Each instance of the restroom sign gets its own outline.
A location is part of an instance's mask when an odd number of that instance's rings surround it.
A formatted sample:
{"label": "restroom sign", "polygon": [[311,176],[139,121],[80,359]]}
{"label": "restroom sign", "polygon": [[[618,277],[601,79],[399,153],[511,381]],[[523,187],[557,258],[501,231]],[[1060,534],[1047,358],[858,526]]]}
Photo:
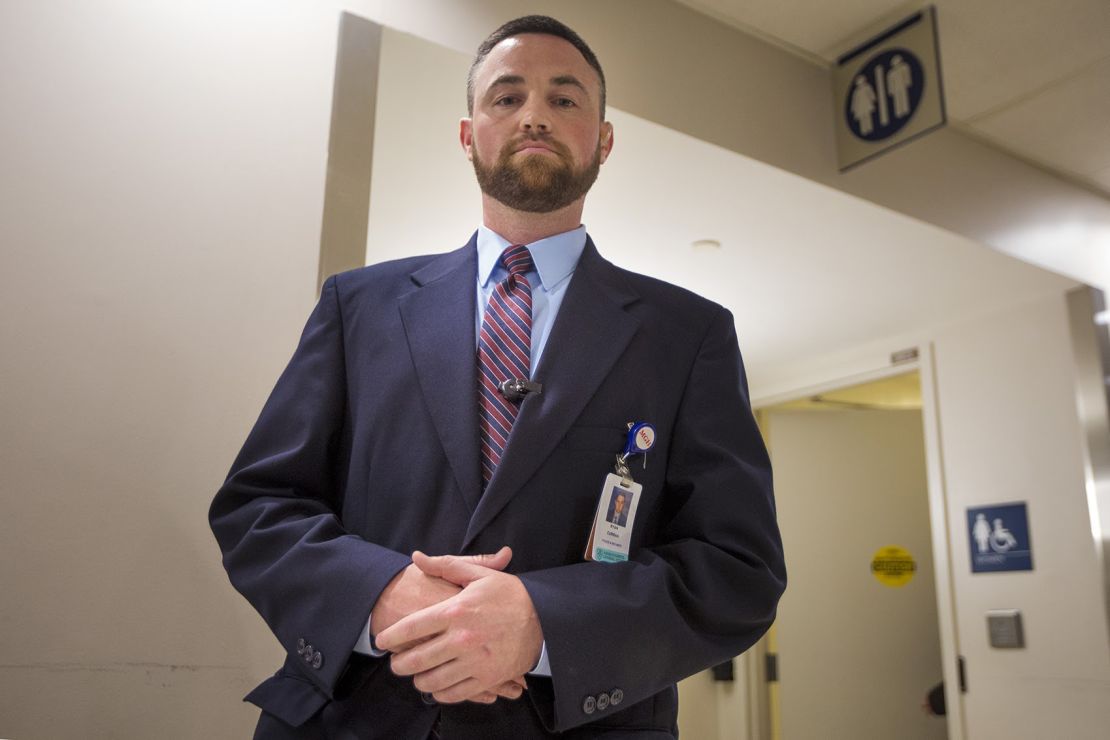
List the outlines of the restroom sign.
{"label": "restroom sign", "polygon": [[935,10],[931,6],[914,14],[852,49],[837,59],[833,72],[834,97],[838,154],[841,171],[849,169],[894,147],[942,126],[946,120],[937,48]]}
{"label": "restroom sign", "polygon": [[1033,571],[1032,549],[1026,503],[1022,502],[971,508],[967,509],[967,528],[970,546],[971,569],[973,573],[1009,571]]}

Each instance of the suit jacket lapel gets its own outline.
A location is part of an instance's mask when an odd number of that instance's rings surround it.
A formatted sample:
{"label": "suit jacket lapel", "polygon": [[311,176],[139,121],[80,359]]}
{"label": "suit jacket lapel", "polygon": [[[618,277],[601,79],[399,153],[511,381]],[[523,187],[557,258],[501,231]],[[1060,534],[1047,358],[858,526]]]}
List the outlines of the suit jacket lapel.
{"label": "suit jacket lapel", "polygon": [[473,513],[481,495],[480,479],[475,322],[477,261],[474,236],[468,245],[431,262],[413,274],[411,279],[419,288],[401,298],[399,307],[414,367],[440,441],[469,511]]}
{"label": "suit jacket lapel", "polygon": [[514,426],[503,457],[471,519],[463,546],[464,550],[531,477],[562,438],[624,351],[639,325],[639,321],[624,310],[637,297],[618,270],[598,254],[591,241],[587,241],[533,379],[543,384],[542,394],[526,396]]}

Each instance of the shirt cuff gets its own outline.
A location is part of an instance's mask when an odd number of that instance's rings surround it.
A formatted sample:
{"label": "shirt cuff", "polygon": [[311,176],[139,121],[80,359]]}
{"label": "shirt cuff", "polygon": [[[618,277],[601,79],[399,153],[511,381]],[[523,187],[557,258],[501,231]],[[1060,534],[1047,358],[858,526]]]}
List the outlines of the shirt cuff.
{"label": "shirt cuff", "polygon": [[[389,653],[386,651],[380,650],[375,647],[370,632],[370,620],[368,619],[366,625],[352,651],[373,657],[383,657]],[[540,658],[545,657],[545,653]]]}
{"label": "shirt cuff", "polygon": [[528,674],[551,677],[551,672],[548,654],[546,647],[546,641],[543,641],[541,649],[541,654],[536,665]]}

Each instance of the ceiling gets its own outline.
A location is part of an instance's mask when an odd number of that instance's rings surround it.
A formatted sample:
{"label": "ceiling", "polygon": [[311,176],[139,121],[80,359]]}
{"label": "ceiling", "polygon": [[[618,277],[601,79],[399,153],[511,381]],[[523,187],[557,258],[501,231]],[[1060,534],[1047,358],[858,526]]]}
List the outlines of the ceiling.
{"label": "ceiling", "polygon": [[[936,0],[943,81],[950,125],[1104,195],[1110,195],[1110,2],[1099,0]],[[678,0],[685,5],[822,64],[831,64],[837,55],[926,4],[896,0],[838,0],[832,3],[809,0]]]}

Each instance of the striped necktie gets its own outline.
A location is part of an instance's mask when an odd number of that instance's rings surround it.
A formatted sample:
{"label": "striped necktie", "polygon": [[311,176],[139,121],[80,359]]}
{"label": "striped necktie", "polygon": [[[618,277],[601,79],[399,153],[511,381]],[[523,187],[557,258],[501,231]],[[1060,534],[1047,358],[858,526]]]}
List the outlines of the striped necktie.
{"label": "striped necktie", "polygon": [[519,402],[508,401],[499,390],[503,381],[513,379],[528,379],[530,375],[530,357],[532,314],[532,294],[525,273],[534,268],[527,246],[515,245],[507,248],[501,255],[501,261],[510,274],[495,287],[488,302],[478,341],[478,356],[480,415],[481,461],[483,486],[488,483],[501,459],[519,408]]}

